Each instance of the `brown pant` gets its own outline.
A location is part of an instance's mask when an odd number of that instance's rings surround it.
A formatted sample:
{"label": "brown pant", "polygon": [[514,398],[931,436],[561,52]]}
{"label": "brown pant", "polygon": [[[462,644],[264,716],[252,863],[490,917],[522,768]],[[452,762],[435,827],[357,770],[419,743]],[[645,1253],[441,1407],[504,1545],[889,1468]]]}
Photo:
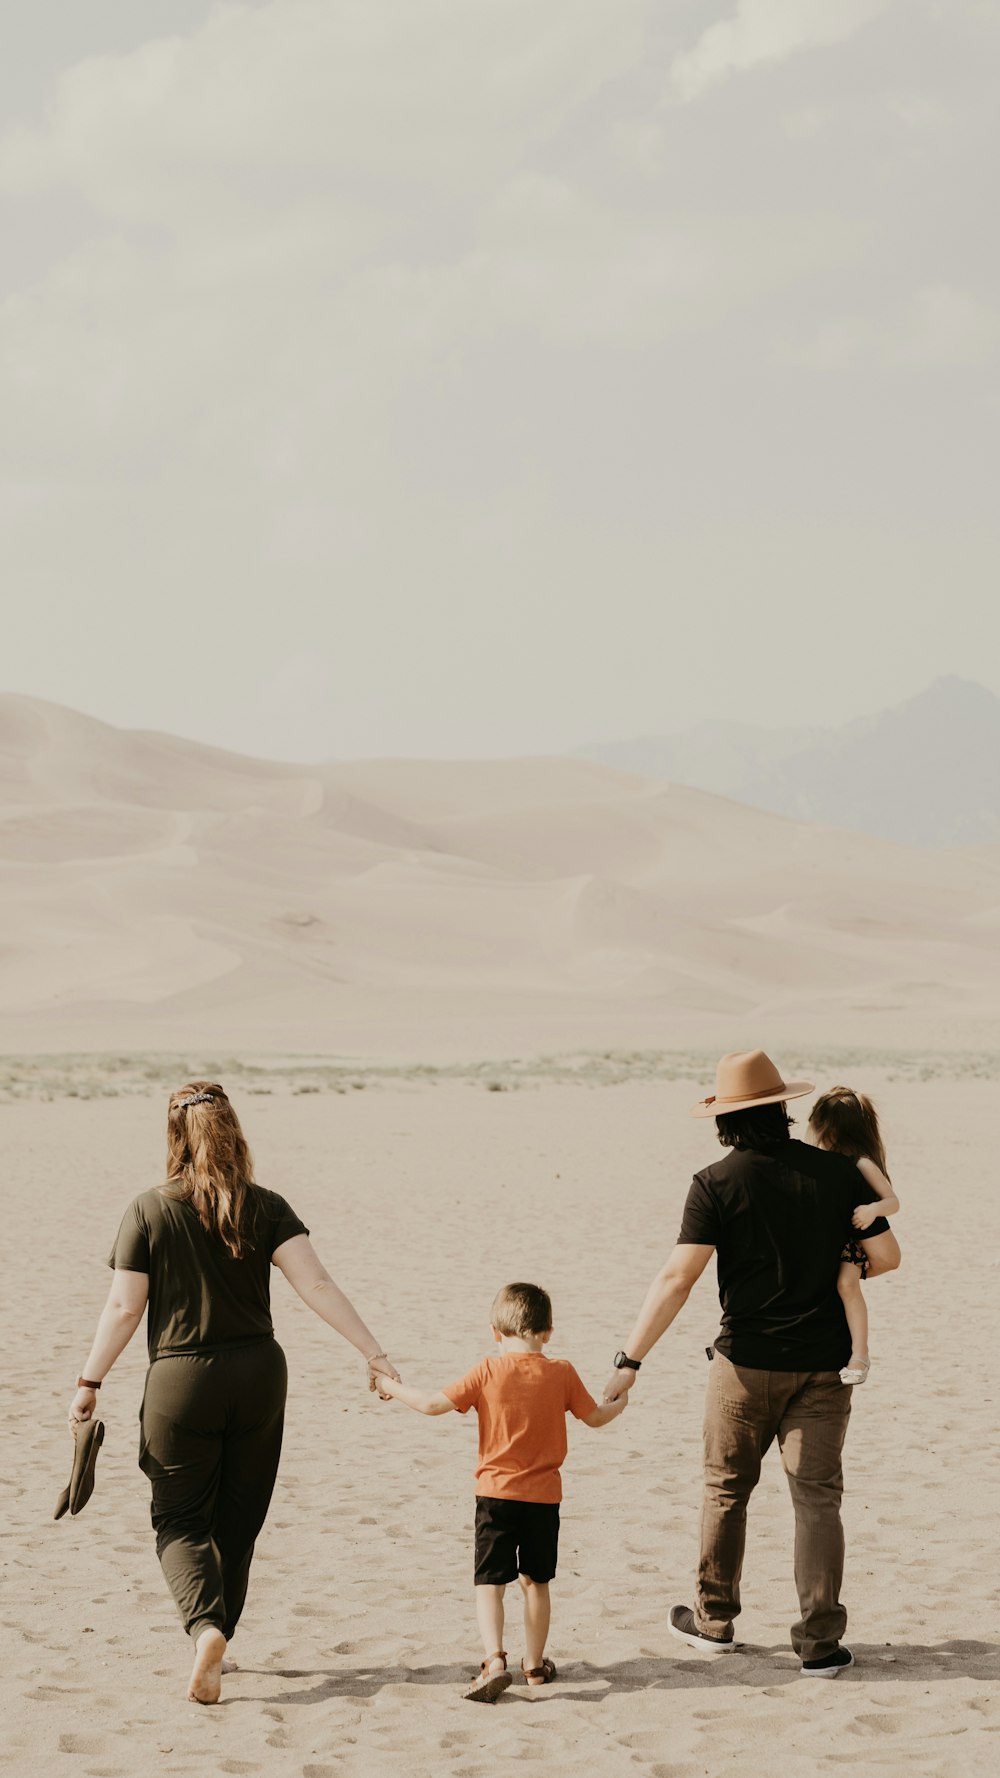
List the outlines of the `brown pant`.
{"label": "brown pant", "polygon": [[717,1352],[710,1367],[704,1426],[704,1489],[695,1618],[702,1632],[719,1637],[739,1613],[748,1500],[759,1478],[763,1456],[776,1437],[796,1514],[794,1566],[801,1618],[791,1631],[792,1648],[805,1660],[822,1658],[836,1648],[846,1628],[846,1613],[839,1600],[844,1564],[844,1540],[840,1512],[843,1489],[842,1453],[851,1407],[852,1390],[841,1383],[837,1372],[792,1373],[739,1367]]}

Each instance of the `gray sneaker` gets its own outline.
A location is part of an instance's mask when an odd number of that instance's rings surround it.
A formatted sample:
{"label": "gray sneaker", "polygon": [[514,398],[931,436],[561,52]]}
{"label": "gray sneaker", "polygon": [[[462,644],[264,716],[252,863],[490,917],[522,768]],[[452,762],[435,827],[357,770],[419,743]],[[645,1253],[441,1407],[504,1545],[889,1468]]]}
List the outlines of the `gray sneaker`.
{"label": "gray sneaker", "polygon": [[727,1654],[733,1652],[737,1646],[731,1624],[726,1635],[717,1637],[704,1634],[698,1629],[692,1610],[684,1605],[670,1608],[668,1623],[669,1633],[699,1650],[713,1654]]}

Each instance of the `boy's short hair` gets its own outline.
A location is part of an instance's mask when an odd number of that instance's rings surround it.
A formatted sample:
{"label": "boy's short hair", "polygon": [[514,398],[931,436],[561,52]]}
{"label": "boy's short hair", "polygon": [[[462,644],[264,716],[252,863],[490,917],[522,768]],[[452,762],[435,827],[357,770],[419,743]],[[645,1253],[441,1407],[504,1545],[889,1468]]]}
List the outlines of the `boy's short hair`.
{"label": "boy's short hair", "polygon": [[503,1286],[495,1296],[490,1315],[491,1324],[498,1333],[511,1337],[523,1337],[550,1332],[552,1327],[552,1305],[548,1292],[531,1283],[517,1282]]}

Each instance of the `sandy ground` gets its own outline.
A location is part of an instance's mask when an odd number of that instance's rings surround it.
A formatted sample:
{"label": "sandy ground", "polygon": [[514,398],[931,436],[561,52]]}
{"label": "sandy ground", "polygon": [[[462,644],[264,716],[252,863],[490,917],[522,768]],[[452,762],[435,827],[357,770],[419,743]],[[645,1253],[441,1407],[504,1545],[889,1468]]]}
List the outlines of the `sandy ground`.
{"label": "sandy ground", "polygon": [[[64,1409],[107,1283],[101,1262],[129,1196],[160,1178],[163,1096],[4,1105],[7,1231],[3,1297],[6,1428],[2,1697],[4,1771],[130,1778],[136,1773],[376,1778],[385,1773],[483,1778],[514,1762],[526,1772],[679,1778],[766,1768],[778,1778],[842,1770],[957,1778],[996,1769],[1000,1731],[995,1343],[1000,1204],[987,1158],[995,1126],[996,1084],[882,1079],[854,1079],[878,1093],[903,1206],[904,1271],[870,1288],[875,1369],[857,1400],[848,1449],[848,1608],[858,1667],[829,1686],[804,1685],[792,1656],[791,1512],[779,1465],[772,1455],[752,1507],[739,1656],[711,1665],[666,1635],[668,1605],[690,1599],[698,1506],[701,1395],[718,1306],[710,1274],[644,1371],[625,1419],[600,1432],[572,1427],[552,1645],[561,1683],[531,1695],[518,1684],[493,1709],[463,1703],[460,1690],[478,1658],[471,1587],[473,1422],[425,1420],[364,1393],[359,1362],[276,1281],[276,1321],[292,1374],[285,1457],[234,1652],[242,1665],[213,1711],[185,1703],[189,1653],[154,1558],[144,1481],[134,1463],[145,1346],[139,1334],[102,1393],[107,1436],[94,1500],[77,1521],[50,1519],[70,1459]],[[715,1154],[710,1128],[679,1116],[694,1094],[684,1083],[528,1087],[501,1093],[463,1079],[350,1093],[247,1098],[242,1107],[262,1181],[285,1192],[311,1225],[317,1247],[412,1381],[448,1383],[486,1349],[489,1300],[500,1281],[525,1274],[549,1286],[557,1309],[555,1343],[597,1391],[657,1263],[673,1242],[689,1174]],[[516,1663],[522,1644],[516,1618],[506,1640]]]}

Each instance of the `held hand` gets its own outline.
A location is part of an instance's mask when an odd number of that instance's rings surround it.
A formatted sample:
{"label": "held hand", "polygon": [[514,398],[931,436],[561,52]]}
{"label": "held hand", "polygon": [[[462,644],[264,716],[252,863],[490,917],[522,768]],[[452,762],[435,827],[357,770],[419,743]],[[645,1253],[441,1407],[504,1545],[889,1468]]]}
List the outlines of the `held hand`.
{"label": "held hand", "polygon": [[368,1388],[371,1393],[377,1389],[377,1376],[387,1376],[398,1382],[402,1380],[398,1372],[385,1354],[380,1354],[367,1361]]}
{"label": "held hand", "polygon": [[603,1401],[609,1404],[619,1400],[626,1401],[628,1392],[635,1382],[636,1372],[627,1367],[620,1370],[616,1368],[611,1374],[603,1394]]}
{"label": "held hand", "polygon": [[381,1401],[389,1401],[394,1399],[392,1390],[387,1386],[391,1379],[387,1378],[384,1374],[380,1374],[375,1378],[374,1383],[378,1396]]}
{"label": "held hand", "polygon": [[95,1390],[82,1388],[77,1390],[69,1406],[68,1415],[68,1423],[71,1434],[75,1439],[76,1433],[76,1426],[80,1423],[88,1421],[93,1417],[97,1402],[97,1395]]}
{"label": "held hand", "polygon": [[853,1227],[860,1231],[866,1230],[880,1214],[880,1206],[876,1204],[864,1204],[857,1207],[854,1212],[852,1218]]}

